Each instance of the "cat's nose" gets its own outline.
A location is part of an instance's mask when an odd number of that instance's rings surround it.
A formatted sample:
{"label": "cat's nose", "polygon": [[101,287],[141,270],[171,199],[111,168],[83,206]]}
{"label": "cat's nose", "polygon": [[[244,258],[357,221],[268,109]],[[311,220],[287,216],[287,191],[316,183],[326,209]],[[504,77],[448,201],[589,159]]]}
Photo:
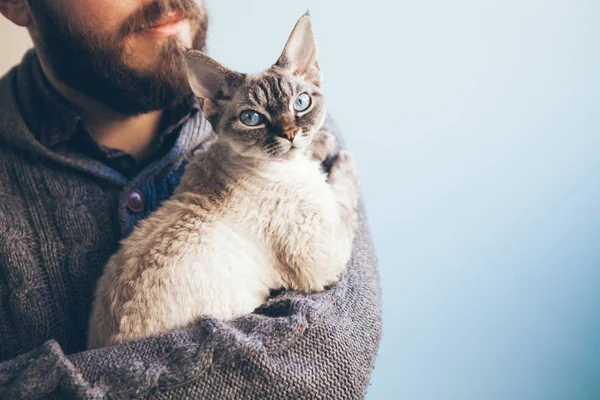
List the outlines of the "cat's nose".
{"label": "cat's nose", "polygon": [[281,137],[286,138],[291,141],[293,141],[298,130],[298,128],[296,127],[293,127],[289,128],[284,128],[280,134]]}

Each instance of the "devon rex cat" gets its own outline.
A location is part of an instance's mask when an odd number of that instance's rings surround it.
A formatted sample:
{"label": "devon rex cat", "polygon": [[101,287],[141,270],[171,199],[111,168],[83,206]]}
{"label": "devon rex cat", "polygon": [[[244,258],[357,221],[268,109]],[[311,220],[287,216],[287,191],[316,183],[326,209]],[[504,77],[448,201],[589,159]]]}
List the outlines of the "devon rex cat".
{"label": "devon rex cat", "polygon": [[358,177],[351,153],[342,151],[334,161],[329,176],[320,169],[320,162],[336,147],[333,135],[319,130],[325,119],[325,99],[319,87],[321,77],[310,16],[303,16],[297,23],[277,63],[261,74],[242,74],[229,70],[205,54],[191,50],[185,53],[191,87],[200,100],[205,115],[220,139],[206,151],[197,154],[188,166],[173,197],[139,225],[111,258],[98,284],[90,322],[89,348],[98,348],[187,326],[206,314],[227,321],[250,313],[267,299],[271,289],[285,288],[309,292],[319,291],[336,280],[349,259],[357,222]]}

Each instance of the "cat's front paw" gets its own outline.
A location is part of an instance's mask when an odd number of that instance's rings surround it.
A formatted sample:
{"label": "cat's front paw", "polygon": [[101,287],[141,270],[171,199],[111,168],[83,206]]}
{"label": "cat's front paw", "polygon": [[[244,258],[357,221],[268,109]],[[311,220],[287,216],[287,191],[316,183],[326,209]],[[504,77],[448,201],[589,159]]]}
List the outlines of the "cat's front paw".
{"label": "cat's front paw", "polygon": [[347,180],[352,183],[357,188],[359,184],[359,174],[354,161],[354,155],[348,151],[342,150],[333,162],[329,176],[328,181],[331,185],[342,180]]}
{"label": "cat's front paw", "polygon": [[311,158],[316,161],[320,162],[324,162],[330,155],[334,153],[337,147],[337,140],[335,136],[331,133],[327,131],[322,130],[316,133],[311,143],[310,152]]}

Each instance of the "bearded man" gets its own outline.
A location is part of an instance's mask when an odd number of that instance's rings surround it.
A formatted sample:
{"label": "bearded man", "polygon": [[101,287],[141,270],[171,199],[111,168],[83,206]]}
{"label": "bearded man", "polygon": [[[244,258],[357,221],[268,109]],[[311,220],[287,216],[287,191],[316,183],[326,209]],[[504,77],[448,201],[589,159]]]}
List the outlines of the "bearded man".
{"label": "bearded man", "polygon": [[[108,348],[85,351],[87,326],[96,280],[121,239],[173,193],[191,155],[216,139],[188,85],[181,49],[204,49],[207,29],[207,10],[201,0],[0,0],[0,12],[13,23],[27,28],[35,45],[17,66],[0,79],[0,399],[33,398],[269,398],[360,398],[365,394],[380,338],[380,299],[376,263],[363,212],[351,260],[340,282],[327,292],[315,294],[280,293],[253,314],[227,324],[207,316],[192,327]],[[336,132],[330,120],[325,129]]]}

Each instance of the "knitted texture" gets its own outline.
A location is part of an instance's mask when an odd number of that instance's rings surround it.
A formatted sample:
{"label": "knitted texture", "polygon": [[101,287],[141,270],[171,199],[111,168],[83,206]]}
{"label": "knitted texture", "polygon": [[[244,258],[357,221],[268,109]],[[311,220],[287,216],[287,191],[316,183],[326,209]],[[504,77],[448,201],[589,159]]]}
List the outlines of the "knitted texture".
{"label": "knitted texture", "polygon": [[[67,149],[47,149],[24,122],[15,95],[17,89],[27,85],[30,60],[23,63],[0,79],[0,247],[0,398],[151,398],[166,399],[199,398],[203,399],[248,398],[296,399],[301,398],[361,398],[366,391],[381,333],[381,317],[379,283],[373,248],[361,205],[359,231],[355,240],[352,258],[340,282],[325,292],[310,295],[286,292],[275,295],[251,315],[226,323],[207,317],[188,329],[173,331],[154,337],[93,351],[85,351],[87,324],[96,281],[121,238],[173,193],[191,153],[213,138],[208,124],[198,113],[183,126],[172,149],[162,158],[152,163],[130,181],[104,164]],[[144,209],[136,214],[127,209],[127,195],[136,189],[144,195]]]}

